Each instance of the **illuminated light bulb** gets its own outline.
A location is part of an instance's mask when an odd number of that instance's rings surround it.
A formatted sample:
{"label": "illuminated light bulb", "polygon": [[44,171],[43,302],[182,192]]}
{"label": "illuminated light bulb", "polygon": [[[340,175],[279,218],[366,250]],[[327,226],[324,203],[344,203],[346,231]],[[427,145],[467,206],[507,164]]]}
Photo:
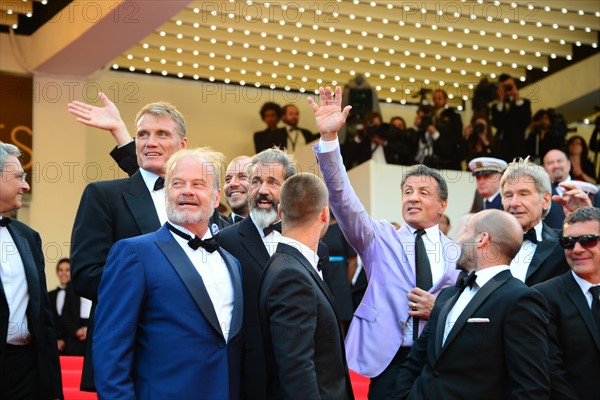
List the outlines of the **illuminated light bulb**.
{"label": "illuminated light bulb", "polygon": [[400,63],[400,67],[404,69],[405,67],[406,69],[406,64],[404,63]]}
{"label": "illuminated light bulb", "polygon": [[183,66],[183,62],[181,61],[177,61],[176,65],[180,67]]}
{"label": "illuminated light bulb", "polygon": [[239,83],[240,84],[238,85],[245,86],[246,83],[245,80],[240,80]]}
{"label": "illuminated light bulb", "polygon": [[161,58],[160,63],[164,65],[165,64],[167,63],[166,59],[162,59]]}
{"label": "illuminated light bulb", "polygon": [[505,54],[509,54],[510,53],[510,49],[506,48],[505,47],[504,52]]}
{"label": "illuminated light bulb", "polygon": [[213,65],[209,65],[208,69],[209,67],[209,71],[210,69],[211,71],[215,70],[215,66]]}
{"label": "illuminated light bulb", "polygon": [[168,72],[164,70],[160,73],[164,76],[167,76],[168,74]]}
{"label": "illuminated light bulb", "polygon": [[151,74],[152,72],[153,71],[149,68],[145,69],[145,71],[147,74]]}
{"label": "illuminated light bulb", "polygon": [[274,66],[279,66],[279,62],[276,60],[274,60],[273,63]]}
{"label": "illuminated light bulb", "polygon": [[527,65],[526,68],[528,70],[532,70],[533,69],[532,65]]}
{"label": "illuminated light bulb", "polygon": [[438,54],[436,54],[434,58],[437,60],[440,60],[441,58],[442,57]]}
{"label": "illuminated light bulb", "polygon": [[163,46],[161,46],[160,45],[159,50],[164,52],[165,50],[166,52],[166,48],[163,44]]}
{"label": "illuminated light bulb", "polygon": [[446,68],[445,71],[448,75],[449,74],[453,71],[449,68]]}
{"label": "illuminated light bulb", "polygon": [[451,56],[450,59],[453,63],[454,62],[458,59],[454,56]]}
{"label": "illuminated light bulb", "polygon": [[134,66],[130,66],[129,69],[129,71],[134,72],[136,70]]}
{"label": "illuminated light bulb", "polygon": [[493,80],[494,79],[496,78],[496,74],[495,73],[491,73],[490,76]]}
{"label": "illuminated light bulb", "polygon": [[381,91],[381,89],[382,89],[380,85],[377,85],[376,88],[377,91]]}
{"label": "illuminated light bulb", "polygon": [[401,79],[401,77],[396,75],[394,78],[395,81],[400,81]]}

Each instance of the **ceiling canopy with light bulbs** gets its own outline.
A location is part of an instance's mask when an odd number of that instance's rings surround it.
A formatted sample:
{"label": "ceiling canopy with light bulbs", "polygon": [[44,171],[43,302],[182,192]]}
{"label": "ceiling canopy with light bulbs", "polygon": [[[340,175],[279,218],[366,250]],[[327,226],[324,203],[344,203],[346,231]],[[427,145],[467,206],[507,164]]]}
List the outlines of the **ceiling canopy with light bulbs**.
{"label": "ceiling canopy with light bulbs", "polygon": [[441,87],[456,101],[471,99],[474,89],[482,78],[496,79],[501,73],[507,73],[525,83],[528,70],[548,71],[550,60],[560,58],[571,61],[575,46],[587,46],[597,49],[600,26],[600,1],[540,1],[536,2],[432,1],[262,1],[238,0],[234,1],[195,1],[159,29],[114,61],[113,69],[278,89],[312,92],[321,84],[343,84],[360,73],[377,89],[380,99],[390,102],[410,103],[422,87],[433,89]]}

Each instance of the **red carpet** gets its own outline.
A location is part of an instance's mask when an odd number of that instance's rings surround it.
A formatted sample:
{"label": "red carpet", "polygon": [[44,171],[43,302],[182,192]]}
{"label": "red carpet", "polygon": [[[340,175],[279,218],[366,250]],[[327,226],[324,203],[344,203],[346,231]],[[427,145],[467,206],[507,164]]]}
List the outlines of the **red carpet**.
{"label": "red carpet", "polygon": [[82,392],[79,390],[81,377],[81,373],[83,365],[83,357],[75,356],[61,356],[60,359],[62,378],[64,396],[65,400],[93,400],[97,399],[96,393],[86,392]]}
{"label": "red carpet", "polygon": [[350,369],[350,377],[352,384],[355,400],[367,400],[368,391],[370,380],[369,378],[365,377],[354,372]]}
{"label": "red carpet", "polygon": [[[97,399],[96,393],[84,392],[79,391],[79,388],[83,363],[83,357],[67,356],[61,356],[60,360],[62,376],[64,396],[65,400],[93,400]],[[350,371],[350,376],[352,383],[354,394],[356,400],[366,400],[367,398],[369,383],[370,379]]]}

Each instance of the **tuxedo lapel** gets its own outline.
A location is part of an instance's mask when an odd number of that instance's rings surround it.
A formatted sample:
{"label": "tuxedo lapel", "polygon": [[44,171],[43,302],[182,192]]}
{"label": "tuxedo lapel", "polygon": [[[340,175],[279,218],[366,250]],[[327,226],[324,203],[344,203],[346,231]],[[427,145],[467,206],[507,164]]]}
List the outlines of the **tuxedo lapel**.
{"label": "tuxedo lapel", "polygon": [[239,230],[241,237],[241,243],[244,247],[249,255],[254,259],[256,263],[263,271],[270,257],[263,241],[255,227],[254,223],[249,216],[239,223]]}
{"label": "tuxedo lapel", "polygon": [[222,331],[212,302],[201,277],[184,251],[170,233],[165,225],[157,232],[158,238],[156,242],[157,245],[168,259],[197,305],[200,310],[210,324],[221,337]]}
{"label": "tuxedo lapel", "polygon": [[565,286],[567,287],[567,295],[574,304],[590,332],[598,350],[600,351],[600,334],[594,319],[590,308],[581,289],[572,276],[570,272],[564,279]]}
{"label": "tuxedo lapel", "polygon": [[229,333],[228,342],[240,332],[243,319],[243,296],[240,270],[236,264],[232,260],[230,255],[226,254],[223,249],[219,248],[218,251],[225,263],[229,273],[234,293],[234,304]]}
{"label": "tuxedo lapel", "polygon": [[445,302],[440,311],[436,325],[435,352],[435,358],[438,359],[442,348],[442,342],[444,334],[446,322],[449,313],[452,308],[458,299],[462,291],[455,287],[455,294]]}
{"label": "tuxedo lapel", "polygon": [[125,201],[138,226],[141,233],[149,233],[157,230],[160,226],[160,222],[151,196],[140,172],[138,171],[129,178],[131,183],[130,191],[122,194]]}
{"label": "tuxedo lapel", "polygon": [[531,276],[552,253],[559,244],[558,238],[551,230],[551,229],[544,224],[542,231],[542,236],[543,240],[537,244],[537,246],[531,261],[528,267],[525,282]]}
{"label": "tuxedo lapel", "polygon": [[[12,227],[16,224],[12,224],[7,227],[11,235],[18,250],[23,265],[28,287],[29,299],[28,313],[37,313],[34,315],[30,315],[29,322],[40,321],[40,316],[37,314],[40,309],[40,302],[41,300],[39,295],[41,292],[38,274],[31,248],[26,238],[25,238],[17,227]],[[29,331],[33,331],[31,327]]]}
{"label": "tuxedo lapel", "polygon": [[457,336],[467,321],[472,315],[485,301],[490,295],[507,281],[511,276],[510,271],[506,270],[499,273],[482,287],[478,291],[459,316],[456,322],[450,331],[443,347],[440,352],[440,356],[443,354],[444,350],[450,346],[452,342]]}
{"label": "tuxedo lapel", "polygon": [[336,310],[335,303],[333,296],[329,288],[317,273],[309,261],[305,258],[303,254],[292,246],[284,243],[279,243],[277,248],[277,252],[282,253],[288,254],[296,259],[307,271],[311,276],[325,295],[330,303],[334,310]]}

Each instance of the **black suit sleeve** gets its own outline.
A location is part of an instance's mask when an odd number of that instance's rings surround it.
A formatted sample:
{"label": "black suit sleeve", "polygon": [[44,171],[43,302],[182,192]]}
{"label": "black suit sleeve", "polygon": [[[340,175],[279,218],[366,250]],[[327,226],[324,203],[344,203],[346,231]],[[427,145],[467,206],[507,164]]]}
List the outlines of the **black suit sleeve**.
{"label": "black suit sleeve", "polygon": [[320,399],[319,390],[314,362],[314,339],[316,327],[316,320],[317,301],[314,289],[314,283],[308,275],[292,268],[286,268],[284,272],[272,278],[277,283],[267,288],[267,293],[265,303],[273,350],[279,380],[282,384],[281,390],[284,398],[291,399]]}
{"label": "black suit sleeve", "polygon": [[431,323],[427,323],[422,333],[412,347],[410,353],[405,362],[401,366],[396,379],[395,391],[391,399],[397,400],[406,399],[413,384],[420,374],[426,362],[428,341],[430,333],[429,328]]}
{"label": "black suit sleeve", "polygon": [[116,147],[111,151],[110,155],[124,172],[125,172],[130,176],[137,172],[139,168],[136,155],[135,142],[131,140],[131,142],[121,147]]}
{"label": "black suit sleeve", "polygon": [[112,216],[108,206],[115,199],[109,199],[104,191],[96,184],[90,184],[84,190],[74,224],[71,240],[71,272],[72,282],[77,294],[97,303],[98,290],[107,256],[114,242]]}
{"label": "black suit sleeve", "polygon": [[549,350],[547,328],[548,321],[547,314],[547,305],[542,295],[536,291],[529,290],[515,297],[513,303],[510,308],[511,312],[507,313],[504,328],[505,368],[509,375],[509,379],[512,383],[509,398],[514,399],[536,399],[549,398],[550,390]]}
{"label": "black suit sleeve", "polygon": [[39,375],[45,377],[49,380],[49,387],[53,397],[57,399],[63,399],[61,372],[60,368],[58,351],[56,330],[54,324],[54,317],[49,300],[45,275],[45,266],[41,239],[38,233],[35,231],[35,245],[32,249],[38,270],[38,274],[40,282],[40,290],[42,309],[42,337],[37,339],[44,342],[44,346],[46,350],[46,355],[41,357],[47,364],[39,367],[49,369]]}

